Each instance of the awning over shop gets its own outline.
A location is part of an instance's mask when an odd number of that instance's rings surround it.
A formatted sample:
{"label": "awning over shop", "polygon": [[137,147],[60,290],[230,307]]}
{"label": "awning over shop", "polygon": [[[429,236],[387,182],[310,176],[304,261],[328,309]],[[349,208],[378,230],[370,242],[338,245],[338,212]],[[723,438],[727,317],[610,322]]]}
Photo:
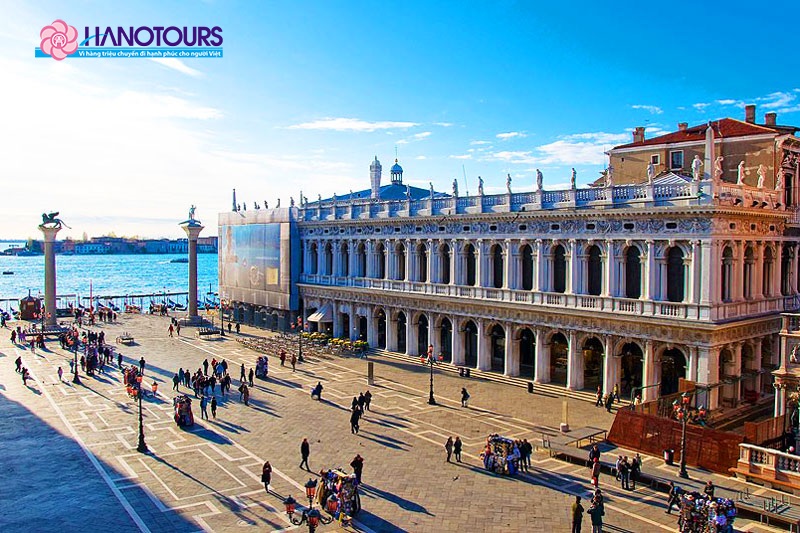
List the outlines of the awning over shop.
{"label": "awning over shop", "polygon": [[324,322],[333,322],[333,315],[332,306],[329,304],[325,304],[317,311],[308,317],[308,321],[321,323]]}

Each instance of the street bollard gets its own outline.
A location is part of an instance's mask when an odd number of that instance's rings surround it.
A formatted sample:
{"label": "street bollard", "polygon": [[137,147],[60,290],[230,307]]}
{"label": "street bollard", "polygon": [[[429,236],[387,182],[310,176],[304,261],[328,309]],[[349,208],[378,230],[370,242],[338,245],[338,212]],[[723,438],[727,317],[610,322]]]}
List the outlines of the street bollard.
{"label": "street bollard", "polygon": [[369,363],[368,361],[368,377],[367,375],[369,385],[374,385],[374,364],[371,360]]}

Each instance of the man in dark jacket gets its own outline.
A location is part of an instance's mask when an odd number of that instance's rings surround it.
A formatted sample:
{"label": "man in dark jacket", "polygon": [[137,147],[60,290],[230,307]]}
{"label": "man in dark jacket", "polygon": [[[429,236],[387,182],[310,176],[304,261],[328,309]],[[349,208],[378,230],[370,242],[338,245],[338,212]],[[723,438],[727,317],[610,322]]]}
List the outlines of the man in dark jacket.
{"label": "man in dark jacket", "polygon": [[300,465],[299,465],[301,469],[305,464],[305,469],[310,471],[310,468],[308,464],[308,460],[310,453],[310,446],[308,442],[307,438],[304,438],[301,444],[300,450],[302,459]]}
{"label": "man in dark jacket", "polygon": [[572,526],[571,533],[581,533],[581,528],[584,509],[580,502],[581,502],[581,498],[577,495],[576,498],[575,503],[573,503],[571,512],[572,516]]}

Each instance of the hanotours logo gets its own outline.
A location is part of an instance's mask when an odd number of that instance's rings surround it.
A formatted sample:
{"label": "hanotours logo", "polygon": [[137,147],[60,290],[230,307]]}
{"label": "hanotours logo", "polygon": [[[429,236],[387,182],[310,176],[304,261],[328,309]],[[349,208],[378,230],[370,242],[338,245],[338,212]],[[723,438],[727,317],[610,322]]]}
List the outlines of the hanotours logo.
{"label": "hanotours logo", "polygon": [[69,56],[76,57],[123,57],[127,58],[170,57],[182,58],[215,57],[222,57],[223,31],[220,26],[148,26],[84,27],[84,39],[78,43],[78,30],[59,19],[42,29],[40,33],[40,47],[35,49],[35,57],[50,57],[59,61]]}

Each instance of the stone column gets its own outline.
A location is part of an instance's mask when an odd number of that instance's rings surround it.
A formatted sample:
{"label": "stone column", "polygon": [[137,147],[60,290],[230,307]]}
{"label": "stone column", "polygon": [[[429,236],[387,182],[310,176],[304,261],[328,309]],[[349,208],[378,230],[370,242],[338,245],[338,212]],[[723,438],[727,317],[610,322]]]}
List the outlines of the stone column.
{"label": "stone column", "polygon": [[615,296],[616,293],[617,281],[615,277],[616,270],[615,265],[615,261],[614,244],[613,240],[606,240],[606,246],[605,263],[602,296]]}
{"label": "stone column", "polygon": [[759,396],[762,394],[762,374],[760,373],[762,366],[762,339],[758,338],[754,343],[754,353],[753,368],[758,373],[755,378],[755,390],[758,392]]}
{"label": "stone column", "polygon": [[655,245],[653,240],[647,240],[646,243],[647,246],[645,266],[643,279],[644,285],[644,300],[654,300],[655,284]]}
{"label": "stone column", "polygon": [[367,331],[367,342],[369,346],[377,348],[377,338],[378,340],[377,331],[377,321],[374,315],[374,307],[367,307],[367,322],[368,326]]}
{"label": "stone column", "polygon": [[686,379],[690,381],[696,382],[698,374],[698,348],[695,346],[689,346],[687,349],[688,353],[687,360],[687,366]]}
{"label": "stone column", "polygon": [[543,275],[544,267],[543,263],[544,259],[543,248],[543,243],[541,239],[536,239],[533,249],[532,258],[533,265],[532,280],[532,292],[539,292],[543,290]]}
{"label": "stone column", "polygon": [[477,343],[478,347],[477,368],[480,370],[487,370],[491,369],[491,354],[490,337],[485,334],[485,324],[482,320],[478,320],[478,336]]}
{"label": "stone column", "polygon": [[568,358],[567,381],[567,389],[572,390],[580,390],[583,385],[582,355],[579,351],[577,345],[577,335],[575,331],[569,331],[568,336]]}
{"label": "stone column", "polygon": [[[406,354],[413,356],[421,355],[418,350],[419,330],[419,316],[416,322],[412,321],[412,311],[405,311],[407,319],[406,334]],[[429,322],[429,335],[430,333],[431,326]]]}
{"label": "stone column", "polygon": [[645,348],[643,370],[643,387],[652,386],[641,391],[642,393],[642,402],[645,402],[653,400],[658,397],[659,392],[656,387],[652,387],[655,384],[656,366],[654,355],[654,348],[653,341],[647,340],[645,343]]}
{"label": "stone column", "polygon": [[45,310],[44,308],[45,318],[44,323],[49,326],[53,326],[57,324],[56,308],[56,270],[54,244],[57,233],[61,230],[61,225],[49,226],[43,224],[38,226],[44,237],[45,282]]}
{"label": "stone column", "polygon": [[199,221],[192,218],[190,220],[180,225],[186,233],[188,238],[188,256],[189,261],[188,266],[189,279],[188,294],[189,292],[188,320],[192,323],[199,321],[197,306],[197,240],[200,233],[204,228]]}
{"label": "stone column", "polygon": [[611,394],[615,385],[617,380],[616,373],[616,365],[619,360],[613,357],[613,338],[611,335],[607,335],[604,340],[603,375],[603,390],[604,394]]}
{"label": "stone column", "polygon": [[392,317],[393,312],[389,310],[386,310],[387,317],[386,324],[386,345],[388,351],[397,352],[398,347],[397,338],[397,320]]}
{"label": "stone column", "polygon": [[513,323],[506,323],[505,326],[506,335],[505,344],[505,354],[504,373],[508,376],[518,376],[520,363],[519,358],[519,348],[518,350],[519,340],[515,339]]}
{"label": "stone column", "polygon": [[463,327],[463,318],[453,317],[451,321],[452,323],[452,365],[463,366],[465,362],[463,341],[464,333],[460,331]]}
{"label": "stone column", "polygon": [[565,294],[574,294],[578,287],[578,280],[577,263],[578,259],[577,254],[577,244],[575,239],[570,239],[569,241],[565,259],[566,265]]}
{"label": "stone column", "polygon": [[535,328],[535,357],[534,382],[539,383],[546,383],[550,381],[549,369],[550,370],[549,360],[546,356],[547,347],[545,342],[546,338],[546,333],[544,328]]}

